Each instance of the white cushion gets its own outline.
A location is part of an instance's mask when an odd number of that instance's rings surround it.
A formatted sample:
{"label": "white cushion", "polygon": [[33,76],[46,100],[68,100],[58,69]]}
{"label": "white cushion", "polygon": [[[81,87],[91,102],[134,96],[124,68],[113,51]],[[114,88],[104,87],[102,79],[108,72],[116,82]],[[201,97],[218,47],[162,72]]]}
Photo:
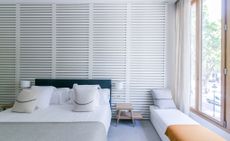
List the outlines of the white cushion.
{"label": "white cushion", "polygon": [[37,97],[37,108],[39,108],[43,109],[49,107],[51,97],[53,92],[55,88],[51,86],[32,86],[31,91],[32,89],[32,91]]}
{"label": "white cushion", "polygon": [[172,99],[172,97],[171,90],[166,88],[161,88],[163,89],[152,89],[151,92],[152,96],[154,100],[161,99]]}
{"label": "white cushion", "polygon": [[99,104],[102,105],[108,105],[110,100],[110,89],[99,89],[99,96],[100,94],[99,99]]}
{"label": "white cushion", "polygon": [[176,107],[173,100],[171,99],[163,99],[161,100],[153,100],[154,105],[161,109],[172,109],[176,108]]}
{"label": "white cushion", "polygon": [[[68,97],[70,97],[68,99],[70,100],[68,100],[61,104],[73,104],[75,102],[73,102],[75,95],[74,89],[70,89],[68,93]],[[62,99],[62,101],[63,101],[63,100]]]}
{"label": "white cushion", "polygon": [[51,97],[50,104],[55,105],[60,105],[65,103],[67,103],[65,102],[70,100],[70,96],[69,93],[70,89],[68,88],[55,88],[54,92],[53,92]]}
{"label": "white cushion", "polygon": [[28,90],[22,90],[20,94],[17,96],[16,100],[12,109],[13,112],[31,113],[33,112],[36,106],[36,95],[33,93],[32,92],[29,88]]}
{"label": "white cushion", "polygon": [[95,109],[99,104],[99,95],[98,86],[94,85],[78,85],[73,87],[75,92],[73,103],[74,101],[74,107],[73,111],[91,111],[95,110]]}

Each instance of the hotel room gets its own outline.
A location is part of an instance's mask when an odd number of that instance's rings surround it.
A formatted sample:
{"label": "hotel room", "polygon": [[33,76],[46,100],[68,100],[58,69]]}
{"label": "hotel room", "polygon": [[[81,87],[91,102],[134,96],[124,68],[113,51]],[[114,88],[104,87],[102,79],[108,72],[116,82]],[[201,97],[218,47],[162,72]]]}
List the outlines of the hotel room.
{"label": "hotel room", "polygon": [[118,141],[122,140],[131,141],[230,141],[230,76],[229,72],[230,66],[230,0],[224,0],[38,0],[34,1],[28,0],[0,0],[0,141]]}

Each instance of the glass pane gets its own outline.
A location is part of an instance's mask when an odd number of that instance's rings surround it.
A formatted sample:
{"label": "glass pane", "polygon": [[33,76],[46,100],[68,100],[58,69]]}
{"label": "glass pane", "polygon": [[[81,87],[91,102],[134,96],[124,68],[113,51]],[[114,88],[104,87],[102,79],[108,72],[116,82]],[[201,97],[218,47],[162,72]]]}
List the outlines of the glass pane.
{"label": "glass pane", "polygon": [[195,98],[196,86],[195,88],[196,80],[195,82],[196,78],[196,74],[195,76],[196,70],[195,71],[196,67],[196,58],[195,60],[196,56],[196,4],[193,4],[191,8],[191,60],[190,58],[191,62],[191,70],[190,74],[191,82],[190,101],[190,106],[193,108],[195,108],[195,99],[196,97]]}
{"label": "glass pane", "polygon": [[221,0],[203,0],[202,7],[202,93],[201,98],[202,102],[201,107],[202,112],[218,120],[220,120],[221,112]]}

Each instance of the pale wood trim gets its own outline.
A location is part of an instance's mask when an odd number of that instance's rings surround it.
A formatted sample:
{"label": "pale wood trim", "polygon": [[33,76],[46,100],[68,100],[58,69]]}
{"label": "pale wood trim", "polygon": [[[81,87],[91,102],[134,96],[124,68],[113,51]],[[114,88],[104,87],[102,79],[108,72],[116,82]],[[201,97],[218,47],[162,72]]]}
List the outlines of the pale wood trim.
{"label": "pale wood trim", "polygon": [[224,125],[225,120],[226,122],[225,115],[225,110],[226,104],[225,106],[226,101],[225,98],[226,94],[225,90],[226,86],[226,77],[224,73],[224,69],[226,68],[226,41],[225,37],[226,38],[224,26],[226,22],[226,13],[225,2],[227,1],[223,0],[222,1],[222,9],[221,13],[222,11],[221,19],[222,17],[221,25],[222,23],[221,36],[222,36],[221,41],[221,71],[222,69],[221,76],[221,98],[222,96],[221,101],[221,123],[223,127]]}
{"label": "pale wood trim", "polygon": [[[196,37],[197,35],[196,42],[196,59],[197,57],[196,64],[196,103],[195,108],[191,108],[191,111],[194,111],[206,119],[207,119],[213,123],[217,124],[217,125],[222,127],[224,126],[224,122],[227,118],[229,122],[230,121],[230,103],[229,101],[226,106],[225,102],[230,100],[230,95],[226,96],[226,91],[225,93],[226,85],[226,77],[222,72],[221,77],[221,94],[222,98],[221,111],[221,121],[219,121],[207,115],[201,111],[202,93],[202,86],[201,82],[202,78],[202,50],[202,0],[195,0],[192,2],[196,2]],[[221,68],[223,71],[226,66],[226,62],[228,62],[228,70],[230,70],[230,57],[229,59],[228,57],[226,61],[227,54],[230,54],[230,42],[228,39],[227,41],[228,49],[226,52],[226,38],[223,24],[224,26],[226,19],[226,13],[228,13],[228,22],[228,27],[230,27],[230,18],[229,20],[230,13],[229,15],[230,11],[229,12],[230,5],[228,1],[228,9],[227,7],[228,12],[224,9],[226,8],[222,8],[222,32],[221,51],[222,55],[221,62]],[[222,3],[223,7],[226,5],[227,0],[222,0]],[[227,80],[228,84],[230,84],[230,77],[229,75]],[[230,92],[230,87],[226,90],[229,94]],[[227,38],[229,38],[230,36],[228,30],[228,34]],[[230,127],[230,123],[228,123],[228,127]],[[229,117],[225,117],[228,115]],[[190,4],[195,4],[193,3],[192,3]],[[229,85],[226,86],[230,86],[230,85]]]}
{"label": "pale wood trim", "polygon": [[225,128],[222,126],[223,125],[219,123],[219,121],[214,119],[210,118],[211,117],[201,112],[196,110],[196,109],[191,108],[190,111],[200,117],[206,120],[219,128],[229,133],[230,133],[230,129]]}
{"label": "pale wood trim", "polygon": [[227,13],[226,17],[228,29],[227,28],[226,39],[227,39],[226,42],[227,43],[226,46],[227,46],[226,51],[226,66],[228,70],[228,72],[226,80],[226,107],[225,111],[226,115],[227,124],[227,128],[230,129],[230,73],[229,75],[230,71],[229,72],[230,68],[230,1],[226,0],[226,13]]}

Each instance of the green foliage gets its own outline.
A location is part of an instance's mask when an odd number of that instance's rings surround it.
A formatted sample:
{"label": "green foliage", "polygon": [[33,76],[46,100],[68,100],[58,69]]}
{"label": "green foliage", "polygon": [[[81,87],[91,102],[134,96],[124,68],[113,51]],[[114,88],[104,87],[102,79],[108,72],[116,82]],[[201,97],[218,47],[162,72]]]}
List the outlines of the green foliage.
{"label": "green foliage", "polygon": [[202,66],[203,80],[203,84],[206,85],[207,85],[208,80],[210,79],[213,72],[216,73],[220,72],[221,64],[221,21],[211,20],[210,16],[208,13],[208,8],[205,6],[203,6],[202,13],[203,14],[202,17]]}

